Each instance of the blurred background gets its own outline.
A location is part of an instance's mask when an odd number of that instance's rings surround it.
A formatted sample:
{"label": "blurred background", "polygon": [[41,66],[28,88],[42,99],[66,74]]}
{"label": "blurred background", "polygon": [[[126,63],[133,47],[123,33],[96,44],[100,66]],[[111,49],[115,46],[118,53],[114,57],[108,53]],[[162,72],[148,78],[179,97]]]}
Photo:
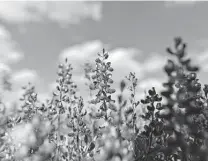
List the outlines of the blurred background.
{"label": "blurred background", "polygon": [[166,63],[167,55],[165,49],[173,44],[173,38],[180,35],[188,45],[188,55],[193,58],[193,64],[200,64],[201,69],[199,76],[200,80],[205,83],[207,79],[208,61],[208,22],[207,18],[208,12],[208,3],[195,1],[184,2],[178,1],[152,2],[144,2],[140,1],[134,2],[95,2],[89,1],[85,2],[81,1],[50,1],[0,1],[0,72],[2,77],[6,71],[11,77],[12,91],[3,93],[3,98],[8,106],[17,101],[21,96],[21,87],[29,82],[35,85],[38,92],[38,98],[43,100],[49,97],[51,92],[55,86],[57,65],[67,57],[73,68],[73,79],[78,86],[79,94],[85,98],[90,94],[85,84],[86,80],[84,77],[84,63],[93,63],[98,52],[105,48],[110,54],[110,60],[115,71],[113,73],[114,87],[117,89],[121,80],[131,72],[135,72],[139,80],[138,91],[139,96],[144,95],[144,90],[154,86],[160,91],[161,85],[165,78],[162,67]]}

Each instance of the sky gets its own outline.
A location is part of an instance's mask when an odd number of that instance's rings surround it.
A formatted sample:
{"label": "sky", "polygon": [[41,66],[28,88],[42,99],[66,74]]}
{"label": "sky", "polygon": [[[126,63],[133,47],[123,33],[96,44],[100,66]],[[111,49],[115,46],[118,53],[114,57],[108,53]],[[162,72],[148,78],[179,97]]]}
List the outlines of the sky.
{"label": "sky", "polygon": [[26,85],[29,81],[35,84],[40,98],[47,98],[54,87],[58,63],[67,57],[74,69],[73,74],[73,79],[78,86],[80,95],[87,99],[89,92],[85,84],[83,64],[87,62],[93,63],[97,53],[104,48],[110,53],[110,60],[115,71],[113,72],[114,86],[117,90],[120,81],[131,72],[135,72],[139,80],[138,92],[142,94],[145,90],[152,86],[161,89],[161,82],[166,81],[162,66],[166,63],[168,55],[165,50],[167,46],[173,46],[173,38],[180,35],[188,45],[188,55],[193,58],[193,63],[202,67],[199,76],[202,83],[206,83],[207,79],[208,62],[208,2],[200,2],[196,1],[184,2],[179,1],[149,2],[136,1],[132,2],[118,1],[112,2],[90,1],[86,2],[82,1],[15,1],[0,1],[0,72],[5,71],[10,73],[13,86],[12,92],[6,93],[5,99],[10,103],[17,100],[21,93],[21,86]]}

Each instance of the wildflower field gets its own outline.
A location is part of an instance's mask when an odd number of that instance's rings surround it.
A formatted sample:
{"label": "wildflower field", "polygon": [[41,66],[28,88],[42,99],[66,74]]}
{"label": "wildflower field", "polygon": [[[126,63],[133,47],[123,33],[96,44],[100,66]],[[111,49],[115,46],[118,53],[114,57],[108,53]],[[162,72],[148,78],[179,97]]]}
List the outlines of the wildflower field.
{"label": "wildflower field", "polygon": [[[192,61],[188,56],[186,52],[187,46],[179,36],[174,39],[174,48],[167,48],[167,53],[171,57],[162,69],[167,76],[167,79],[160,83],[166,88],[161,92],[156,91],[156,89],[149,84],[149,89],[145,97],[138,101],[136,97],[137,87],[139,81],[133,70],[120,81],[120,90],[117,91],[111,87],[114,82],[112,78],[114,70],[113,63],[108,61],[109,53],[104,49],[98,53],[93,66],[86,64],[84,69],[89,91],[90,101],[83,100],[82,96],[76,93],[78,88],[72,74],[73,66],[67,58],[63,64],[59,64],[57,73],[56,88],[52,97],[45,102],[40,102],[38,94],[32,83],[23,86],[24,94],[19,97],[22,103],[21,107],[17,107],[8,113],[5,103],[1,101],[0,112],[0,161],[208,161],[208,101],[207,97],[208,91],[208,85],[202,85],[197,77],[198,67],[192,65]],[[5,79],[5,87],[4,91],[10,90],[10,86],[9,79]],[[19,129],[25,129],[19,134],[15,136],[15,131]],[[124,91],[129,91],[128,98],[124,97]],[[112,95],[116,96],[115,101]]]}

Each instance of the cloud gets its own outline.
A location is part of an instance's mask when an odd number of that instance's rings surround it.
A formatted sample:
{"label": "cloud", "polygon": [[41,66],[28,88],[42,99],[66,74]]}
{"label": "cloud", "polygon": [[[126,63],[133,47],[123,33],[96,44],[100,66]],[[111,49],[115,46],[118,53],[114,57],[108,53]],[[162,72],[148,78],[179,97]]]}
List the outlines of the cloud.
{"label": "cloud", "polygon": [[[144,90],[147,90],[153,86],[158,90],[162,90],[162,81],[158,74],[162,77],[162,70],[161,70],[163,66],[166,62],[166,58],[170,56],[157,53],[151,53],[147,56],[144,56],[142,52],[138,49],[134,48],[130,48],[116,47],[118,48],[113,48],[109,50],[109,56],[108,61],[112,63],[112,67],[114,68],[113,75],[112,79],[115,81],[112,87],[119,91],[119,84],[121,80],[125,79],[125,76],[128,76],[130,72],[135,72],[136,76],[138,79],[138,94],[139,98],[143,98],[144,94]],[[59,60],[62,61],[66,58],[68,59],[69,63],[71,63],[74,70],[73,76],[72,78],[78,86],[80,90],[81,95],[85,97],[90,93],[85,85],[86,79],[84,79],[84,75],[83,64],[87,62],[94,64],[95,58],[97,57],[97,53],[106,45],[99,40],[93,40],[95,41],[90,41],[72,46],[69,47],[62,51],[59,56]],[[157,73],[155,78],[147,78],[149,75]],[[50,89],[54,88],[54,83],[51,83]]]}
{"label": "cloud", "polygon": [[41,2],[33,1],[7,1],[0,1],[0,17],[4,20],[11,23],[21,23],[33,21],[38,22],[36,21],[41,21],[47,18],[62,25],[73,24],[79,23],[82,19],[85,19],[90,18],[96,21],[100,20],[102,16],[102,3],[100,2],[93,2],[73,1],[75,2],[69,1],[62,2],[50,1],[52,2],[46,1]]}
{"label": "cloud", "polygon": [[1,46],[0,53],[0,79],[1,81],[4,75],[5,74],[9,74],[10,78],[9,77],[9,82],[11,82],[12,86],[12,91],[2,91],[3,89],[3,81],[0,82],[0,89],[3,94],[1,97],[2,98],[4,103],[6,104],[8,111],[13,111],[12,107],[15,102],[16,102],[18,107],[19,107],[20,103],[19,99],[22,95],[24,91],[20,88],[25,85],[27,85],[29,81],[30,82],[35,85],[40,85],[40,79],[38,76],[37,72],[34,70],[26,69],[22,69],[18,71],[14,72],[10,67],[11,64],[17,63],[23,59],[24,58],[24,54],[23,53],[19,51],[17,44],[12,40],[12,36],[10,33],[4,26],[0,25],[0,42]]}
{"label": "cloud", "polygon": [[38,97],[37,95],[38,101],[40,101],[41,103],[46,101],[47,99],[51,99],[51,93],[47,92],[43,92],[45,93],[38,93]]}
{"label": "cloud", "polygon": [[[208,57],[206,57],[204,61],[201,61],[201,63],[198,63],[196,64],[200,66],[200,71],[203,72],[207,72],[208,70],[208,64],[207,63]],[[206,60],[206,61],[205,62],[205,60]],[[198,62],[199,62],[199,61],[198,60]]]}
{"label": "cloud", "polygon": [[10,81],[12,85],[12,90],[10,91],[4,91],[3,100],[7,105],[8,109],[12,108],[13,104],[13,103],[17,103],[18,109],[20,106],[20,102],[19,100],[22,96],[24,92],[22,89],[23,86],[27,86],[29,82],[36,87],[40,85],[40,79],[36,71],[34,70],[26,69],[22,69],[15,72],[11,72],[10,75]]}
{"label": "cloud", "polygon": [[0,73],[3,71],[7,72],[11,72],[11,68],[7,65],[3,63],[0,63]]}
{"label": "cloud", "polygon": [[[196,40],[195,44],[196,44],[194,48],[189,52],[190,57],[192,58],[192,62],[198,66],[200,67],[200,72],[206,72],[208,71],[208,67],[207,63],[208,59],[208,39],[204,38],[201,39],[197,40]],[[205,74],[207,73],[203,73],[203,75]]]}
{"label": "cloud", "polygon": [[[4,26],[0,25],[0,42],[1,46],[0,53],[0,79],[2,80],[5,74],[12,74],[12,70],[10,67],[11,64],[19,62],[20,60],[24,58],[24,55],[16,49],[16,45],[12,39],[10,33]],[[8,107],[10,107],[12,106],[12,102],[17,99],[17,93],[13,91],[11,92],[5,92],[4,90],[4,96],[0,96],[5,98],[5,105],[6,103]],[[4,82],[1,81],[0,87],[1,92],[2,91]],[[14,84],[16,84],[15,81]]]}
{"label": "cloud", "polygon": [[93,40],[95,41],[91,41],[84,43],[80,44],[64,49],[60,55],[60,61],[62,61],[66,59],[64,58],[68,58],[69,61],[72,62],[76,61],[77,65],[78,63],[82,63],[83,65],[83,61],[90,61],[94,59],[92,58],[95,58],[97,53],[101,50],[103,46],[102,42],[98,40]]}
{"label": "cloud", "polygon": [[[0,58],[1,58],[0,62],[8,64],[11,64],[16,63],[23,59],[24,57],[22,53],[14,51],[9,52],[8,50],[8,52],[4,50],[5,51],[0,52]],[[6,47],[8,46],[3,46]]]}
{"label": "cloud", "polygon": [[191,51],[189,55],[192,60],[192,64],[195,65],[199,66],[200,68],[200,72],[206,72],[208,69],[207,63],[208,59],[208,49],[206,48],[202,50],[197,50]]}
{"label": "cloud", "polygon": [[93,2],[84,2],[78,1],[80,2],[51,2],[50,7],[49,9],[48,7],[48,17],[52,20],[56,21],[60,23],[64,22],[69,21],[73,23],[79,23],[81,19],[87,18],[91,18],[96,21],[100,20],[101,18],[101,3]]}
{"label": "cloud", "polygon": [[11,36],[9,32],[4,26],[0,25],[0,42],[1,46],[0,55],[0,63],[3,64],[11,64],[16,63],[23,59],[24,58],[24,54],[22,52],[18,51],[17,46],[13,40],[12,41]]}
{"label": "cloud", "polygon": [[208,70],[208,64],[206,64],[201,67],[203,72],[207,72]]}
{"label": "cloud", "polygon": [[[7,76],[7,74],[11,75],[11,77],[9,81],[10,82],[12,83],[12,91],[3,91],[3,96],[1,96],[9,110],[13,105],[14,101],[18,100],[20,96],[19,93],[20,93],[18,89],[16,88],[22,85],[21,83],[27,80],[29,75],[25,75],[27,76],[23,78],[23,72],[19,72],[13,73],[12,69],[10,67],[11,64],[17,63],[20,61],[24,58],[24,54],[18,50],[17,45],[12,39],[12,37],[10,33],[5,27],[0,24],[0,43],[1,47],[0,52],[0,77],[1,81],[2,79],[6,73]],[[3,82],[2,80],[0,85],[0,89],[2,92],[3,88]],[[0,7],[1,9],[1,5]]]}
{"label": "cloud", "polygon": [[4,26],[0,25],[0,39],[7,40],[5,39],[10,39],[11,37],[11,36],[8,30],[6,30],[6,28]]}
{"label": "cloud", "polygon": [[[85,99],[88,99],[89,93],[88,87],[85,84],[87,80],[84,77],[84,71],[83,67],[84,63],[88,62],[92,64],[93,65],[95,65],[95,58],[97,58],[97,52],[101,52],[102,48],[106,48],[106,44],[104,44],[99,40],[93,40],[95,41],[90,41],[72,46],[67,48],[60,53],[59,60],[62,61],[66,59],[64,58],[67,58],[69,63],[71,63],[73,68],[74,68],[72,78],[78,86],[79,92]],[[122,48],[116,48],[109,50],[109,56],[108,61],[112,63],[112,66],[114,70],[112,79],[114,80],[114,85],[113,83],[112,88],[119,89],[119,84],[121,80],[125,79],[125,76],[128,76],[130,72],[135,72],[137,78],[142,79],[144,75],[143,64],[135,59],[136,57],[140,57],[141,55],[141,51],[137,49],[133,48],[124,48],[120,47]],[[54,89],[55,84],[51,82],[50,88],[49,86],[50,89]]]}
{"label": "cloud", "polygon": [[112,66],[114,69],[115,70],[113,74],[113,81],[114,79],[116,83],[120,82],[121,80],[125,78],[125,76],[128,76],[130,72],[135,72],[137,78],[141,79],[144,75],[143,70],[142,63],[139,62],[135,60],[135,57],[140,56],[140,51],[136,49],[132,48],[117,48],[109,52],[110,57],[109,55],[109,61],[112,62]]}
{"label": "cloud", "polygon": [[29,82],[33,84],[36,83],[37,79],[38,81],[38,75],[36,71],[34,70],[27,69],[24,69],[20,70],[16,72],[12,73],[11,78],[12,83],[15,85],[20,86],[20,85],[23,86],[28,84]]}
{"label": "cloud", "polygon": [[155,87],[156,92],[159,94],[164,88],[162,84],[162,82],[163,82],[165,81],[159,78],[153,77],[155,78],[151,77],[149,78],[147,78],[142,80],[138,82],[138,85],[137,98],[141,99],[145,98],[145,95],[149,93],[146,92],[149,92],[147,91],[153,87]]}
{"label": "cloud", "polygon": [[163,81],[156,78],[148,78],[146,79],[145,79],[139,82],[138,86],[139,88],[140,89],[144,91],[144,90],[148,90],[150,88],[154,87],[159,90],[163,89],[162,83],[161,82]]}
{"label": "cloud", "polygon": [[[137,75],[141,78],[143,76],[142,72],[142,68],[141,64],[137,61],[135,60],[135,56],[140,55],[140,51],[136,49],[132,48],[117,48],[110,51],[109,52],[109,57],[108,61],[112,62],[112,67],[113,67],[115,71],[113,73],[115,80],[119,80],[123,79],[125,75],[128,75],[130,71],[136,71]],[[97,57],[97,53],[105,46],[102,42],[98,40],[93,40],[95,41],[91,41],[77,45],[75,45],[64,50],[63,51],[60,55],[59,61],[63,61],[66,57],[75,69],[76,73],[78,73],[78,71],[82,71],[83,65],[84,63],[89,62],[94,64],[95,58]]]}
{"label": "cloud", "polygon": [[[197,57],[197,62],[201,63],[206,62],[207,62],[208,58],[208,49],[207,49],[203,51],[198,54],[197,53],[196,59]],[[196,54],[195,53],[195,55],[196,55]]]}
{"label": "cloud", "polygon": [[155,72],[159,70],[161,70],[161,69],[166,63],[168,57],[166,54],[165,56],[161,54],[157,53],[152,53],[149,57],[148,55],[148,59],[147,57],[143,64],[143,68],[144,72]]}
{"label": "cloud", "polygon": [[181,0],[183,1],[179,0],[170,0],[172,1],[167,0],[165,1],[164,2],[165,7],[169,7],[184,6],[190,6],[194,5],[198,2],[200,1],[194,0]]}

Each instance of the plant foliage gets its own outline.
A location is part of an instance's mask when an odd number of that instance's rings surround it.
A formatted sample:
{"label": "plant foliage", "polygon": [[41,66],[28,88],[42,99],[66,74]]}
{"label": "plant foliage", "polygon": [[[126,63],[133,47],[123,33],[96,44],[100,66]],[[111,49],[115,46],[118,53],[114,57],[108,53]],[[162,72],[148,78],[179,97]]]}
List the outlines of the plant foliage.
{"label": "plant foliage", "polygon": [[[114,69],[112,64],[108,61],[109,53],[104,49],[98,55],[95,61],[95,69],[89,64],[85,64],[85,76],[89,82],[85,84],[89,87],[91,99],[87,105],[82,97],[77,95],[77,85],[72,79],[72,67],[68,60],[58,66],[58,72],[57,85],[52,97],[44,103],[40,102],[34,86],[30,84],[23,87],[24,93],[20,99],[22,103],[21,108],[16,107],[13,113],[7,114],[5,105],[1,100],[0,115],[0,160],[3,161],[179,161],[208,161],[208,98],[208,85],[202,86],[197,77],[198,67],[192,65],[191,59],[186,57],[186,45],[180,37],[174,38],[174,49],[167,47],[167,53],[171,55],[173,59],[169,59],[164,67],[164,71],[167,75],[168,80],[163,82],[165,90],[159,93],[151,85],[147,95],[141,100],[136,99],[136,89],[139,82],[134,73],[130,72],[126,79],[120,82],[120,91],[117,91],[117,100],[112,100],[112,94],[116,92],[112,87],[113,82],[112,77]],[[14,140],[12,132],[19,127],[24,127],[23,133],[28,133],[24,141],[17,145]],[[5,86],[4,90],[10,90],[12,87],[8,80],[8,76],[3,79]],[[124,98],[123,93],[127,89],[131,92],[128,100]],[[142,114],[137,111],[143,107],[146,108]],[[143,127],[139,126],[140,121],[146,122]]]}

